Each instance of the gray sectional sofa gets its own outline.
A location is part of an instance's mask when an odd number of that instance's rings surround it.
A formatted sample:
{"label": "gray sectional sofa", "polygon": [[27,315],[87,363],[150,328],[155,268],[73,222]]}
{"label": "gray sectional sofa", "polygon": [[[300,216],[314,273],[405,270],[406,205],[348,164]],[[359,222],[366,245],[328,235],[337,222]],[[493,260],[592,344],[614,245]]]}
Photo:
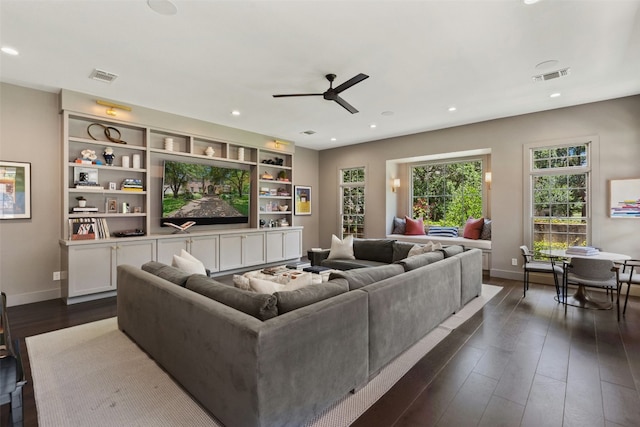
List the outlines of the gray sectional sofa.
{"label": "gray sectional sofa", "polygon": [[141,269],[125,265],[118,267],[118,325],[223,424],[230,427],[300,426],[351,391],[364,385],[387,364],[482,291],[481,250],[464,250],[419,255],[374,267],[332,272],[328,282],[312,285],[293,291],[277,292],[272,295],[251,293],[218,282],[203,275],[187,275],[159,263],[150,263]]}

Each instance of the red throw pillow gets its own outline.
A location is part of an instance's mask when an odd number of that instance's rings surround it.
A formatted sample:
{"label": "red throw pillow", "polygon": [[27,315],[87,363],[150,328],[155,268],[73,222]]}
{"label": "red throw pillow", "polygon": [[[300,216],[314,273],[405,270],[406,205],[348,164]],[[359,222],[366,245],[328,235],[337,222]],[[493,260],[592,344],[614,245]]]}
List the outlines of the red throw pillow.
{"label": "red throw pillow", "polygon": [[472,239],[476,240],[480,238],[484,224],[484,218],[475,219],[471,217],[467,220],[464,228],[463,235],[464,238]]}
{"label": "red throw pillow", "polygon": [[406,226],[405,231],[405,235],[425,235],[424,224],[422,217],[415,220],[405,216]]}

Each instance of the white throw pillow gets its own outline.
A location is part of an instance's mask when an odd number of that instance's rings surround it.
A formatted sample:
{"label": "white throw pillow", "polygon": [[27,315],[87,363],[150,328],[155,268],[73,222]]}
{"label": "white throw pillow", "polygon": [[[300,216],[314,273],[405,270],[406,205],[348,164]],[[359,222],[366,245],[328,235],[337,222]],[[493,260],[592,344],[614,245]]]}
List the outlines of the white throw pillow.
{"label": "white throw pillow", "polygon": [[192,262],[202,264],[204,269],[204,264],[198,259],[188,252],[182,248],[180,256],[181,257]]}
{"label": "white throw pillow", "polygon": [[351,235],[347,236],[344,240],[340,240],[336,235],[332,235],[332,240],[330,252],[328,259],[355,259],[353,248],[353,236]]}
{"label": "white throw pillow", "polygon": [[240,289],[247,290],[251,290],[250,286],[250,282],[249,278],[242,275],[233,275],[233,280],[235,287]]}
{"label": "white throw pillow", "polygon": [[189,274],[201,274],[206,275],[206,270],[204,266],[201,262],[195,262],[182,257],[177,255],[173,256],[172,266],[177,268]]}
{"label": "white throw pillow", "polygon": [[253,277],[249,279],[250,287],[254,292],[266,294],[273,294],[274,292],[285,291],[290,291],[298,289],[311,284],[311,274],[306,275],[302,275],[296,279],[292,279],[288,284],[282,284]]}
{"label": "white throw pillow", "polygon": [[433,242],[430,241],[423,245],[415,244],[410,250],[408,254],[408,257],[419,255],[425,253],[434,251],[433,246],[434,246]]}

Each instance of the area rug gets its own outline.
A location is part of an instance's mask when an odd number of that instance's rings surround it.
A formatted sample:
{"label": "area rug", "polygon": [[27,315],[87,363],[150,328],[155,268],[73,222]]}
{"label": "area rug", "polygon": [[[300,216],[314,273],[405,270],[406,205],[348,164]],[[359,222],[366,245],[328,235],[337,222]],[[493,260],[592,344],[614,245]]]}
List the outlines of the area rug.
{"label": "area rug", "polygon": [[[178,425],[199,426],[222,426],[133,342],[117,328],[117,318],[111,318],[91,323],[26,338],[38,415],[39,426],[174,426]],[[483,285],[482,296],[476,298],[392,362],[364,387],[354,394],[349,394],[326,410],[307,425],[310,427],[325,427],[348,426],[380,398],[414,365],[453,330],[474,314],[503,288],[491,285]]]}

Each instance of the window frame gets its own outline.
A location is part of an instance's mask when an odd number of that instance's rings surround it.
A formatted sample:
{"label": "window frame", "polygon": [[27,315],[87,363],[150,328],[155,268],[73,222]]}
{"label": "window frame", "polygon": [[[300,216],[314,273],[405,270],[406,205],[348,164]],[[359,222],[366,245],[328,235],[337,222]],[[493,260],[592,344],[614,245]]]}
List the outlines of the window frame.
{"label": "window frame", "polygon": [[[352,233],[345,234],[344,229],[345,225],[343,220],[345,213],[343,202],[343,190],[346,188],[362,188],[363,199],[363,212],[358,215],[363,215],[362,229],[361,233],[351,234],[355,237],[364,238],[366,234],[366,191],[368,176],[368,167],[364,165],[362,166],[353,166],[338,168],[338,216],[339,235],[341,239],[344,239],[345,235],[349,235]],[[358,170],[360,168],[364,174],[364,180],[361,182],[351,182],[347,183],[343,182],[344,171],[349,170]]]}

